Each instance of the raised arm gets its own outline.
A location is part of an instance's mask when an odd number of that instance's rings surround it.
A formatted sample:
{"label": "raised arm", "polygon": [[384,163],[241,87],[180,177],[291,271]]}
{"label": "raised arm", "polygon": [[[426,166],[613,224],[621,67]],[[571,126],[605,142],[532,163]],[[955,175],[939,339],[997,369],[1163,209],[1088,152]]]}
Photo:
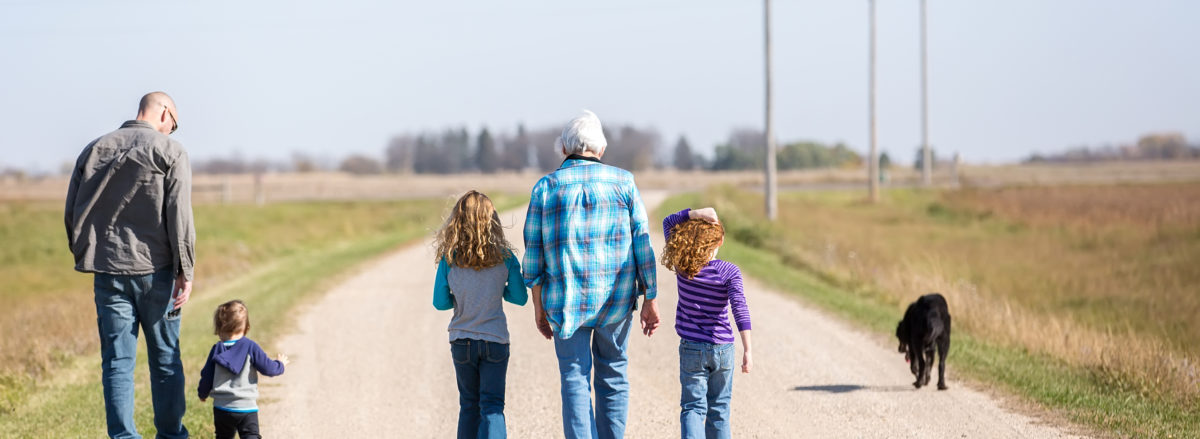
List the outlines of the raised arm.
{"label": "raised arm", "polygon": [[713,223],[719,222],[715,209],[709,207],[695,210],[687,208],[670,215],[663,220],[664,236],[666,240],[670,239],[672,233],[672,229],[677,225],[692,219],[699,219]]}
{"label": "raised arm", "polygon": [[665,240],[669,241],[674,227],[690,219],[689,214],[691,210],[690,208],[685,208],[685,209],[670,215],[663,219],[663,231]]}

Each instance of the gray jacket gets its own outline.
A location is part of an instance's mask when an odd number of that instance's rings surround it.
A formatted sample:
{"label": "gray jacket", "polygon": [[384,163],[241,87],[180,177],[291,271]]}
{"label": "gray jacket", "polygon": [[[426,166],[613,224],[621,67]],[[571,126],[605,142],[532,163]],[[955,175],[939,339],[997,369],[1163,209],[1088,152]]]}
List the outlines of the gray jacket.
{"label": "gray jacket", "polygon": [[169,268],[191,280],[193,276],[195,235],[191,205],[191,170],[186,152],[180,143],[157,131],[147,121],[126,121],[120,128],[93,141],[80,154],[72,174],[65,205],[65,223],[69,245],[75,257],[77,271],[125,275],[145,275]]}

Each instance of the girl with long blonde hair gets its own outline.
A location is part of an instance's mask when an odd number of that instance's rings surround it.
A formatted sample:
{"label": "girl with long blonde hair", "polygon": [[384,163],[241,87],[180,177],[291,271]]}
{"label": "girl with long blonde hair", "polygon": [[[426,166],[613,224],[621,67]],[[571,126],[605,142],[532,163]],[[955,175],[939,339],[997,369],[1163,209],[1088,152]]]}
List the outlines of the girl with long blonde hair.
{"label": "girl with long blonde hair", "polygon": [[433,295],[433,306],[439,310],[454,310],[448,329],[451,354],[456,373],[460,404],[458,438],[500,438],[507,437],[503,412],[506,374],[509,355],[509,335],[501,300],[524,306],[528,297],[522,278],[520,265],[504,234],[504,230],[492,201],[482,193],[472,190],[459,198],[434,240],[435,260],[438,264]]}

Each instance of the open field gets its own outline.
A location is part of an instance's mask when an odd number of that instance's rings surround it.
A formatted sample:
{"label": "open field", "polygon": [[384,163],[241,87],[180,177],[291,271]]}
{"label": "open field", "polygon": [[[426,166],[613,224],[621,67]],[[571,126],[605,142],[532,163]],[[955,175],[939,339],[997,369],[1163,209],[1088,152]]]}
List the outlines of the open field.
{"label": "open field", "polygon": [[717,206],[738,244],[721,254],[750,261],[751,273],[777,281],[814,301],[889,334],[907,303],[920,294],[935,290],[947,296],[955,319],[955,344],[951,356],[951,370],[963,371],[984,381],[997,383],[1048,407],[1060,409],[1074,420],[1106,430],[1137,436],[1185,431],[1200,434],[1197,422],[1200,377],[1197,369],[1200,301],[1194,291],[1200,274],[1200,183],[1143,185],[1032,187],[951,191],[889,190],[879,206],[865,204],[859,191],[786,193],[780,200],[780,223],[772,226],[761,220],[761,197],[728,187],[673,200],[670,207],[705,204]]}
{"label": "open field", "polygon": [[[209,314],[216,304],[235,297],[247,300],[254,315],[254,336],[265,345],[290,322],[288,311],[303,298],[338,278],[345,270],[414,238],[423,236],[436,226],[450,201],[444,197],[394,202],[329,202],[269,204],[260,208],[241,204],[197,206],[197,278],[192,300],[186,307],[181,342],[190,389],[194,389],[200,365],[194,360],[203,357],[212,341]],[[104,419],[100,391],[94,305],[91,299],[91,276],[74,272],[63,237],[61,208],[57,203],[0,202],[0,238],[11,244],[0,248],[0,277],[6,280],[0,295],[0,328],[6,335],[0,359],[0,431],[17,436],[80,437],[102,432]],[[149,400],[143,351],[138,364],[139,429],[149,431]],[[190,410],[186,420],[188,427],[210,432],[211,414]],[[501,207],[521,202],[516,197],[494,196]]]}
{"label": "open field", "polygon": [[[1200,163],[1136,163],[1127,165],[964,167],[961,182],[969,189],[954,191],[889,190],[880,206],[863,205],[859,191],[827,190],[863,184],[860,170],[799,171],[780,174],[781,187],[824,190],[787,192],[781,200],[782,227],[762,223],[759,172],[704,173],[648,172],[637,174],[643,190],[707,190],[701,195],[674,199],[669,205],[714,203],[729,223],[732,240],[721,255],[750,262],[747,272],[782,290],[790,290],[881,332],[891,332],[903,306],[920,292],[936,290],[948,296],[956,319],[951,371],[996,384],[1084,424],[1136,436],[1179,431],[1200,435],[1200,373],[1197,369],[1200,302],[1194,287],[1200,279]],[[341,174],[277,174],[263,177],[264,206],[252,206],[256,194],[253,176],[197,176],[198,282],[184,327],[184,356],[201,358],[211,342],[206,315],[218,302],[236,297],[255,301],[255,337],[266,341],[287,326],[294,305],[361,262],[419,236],[435,225],[451,195],[471,185],[491,193],[525,193],[540,174],[358,177]],[[62,229],[61,199],[66,182],[60,179],[0,180],[0,329],[9,335],[0,342],[0,431],[21,435],[79,436],[101,431],[103,419],[98,390],[95,324],[89,276],[73,272]],[[141,429],[148,432],[148,392],[139,387]],[[208,429],[209,414],[188,412],[188,427]],[[897,187],[916,180],[911,170],[895,170],[892,181]],[[1039,183],[1097,183],[1092,186],[1011,187]],[[518,198],[497,199],[501,207],[517,205]],[[199,365],[188,364],[193,389]],[[137,380],[145,385],[144,356]],[[1115,184],[1150,181],[1170,184]]]}

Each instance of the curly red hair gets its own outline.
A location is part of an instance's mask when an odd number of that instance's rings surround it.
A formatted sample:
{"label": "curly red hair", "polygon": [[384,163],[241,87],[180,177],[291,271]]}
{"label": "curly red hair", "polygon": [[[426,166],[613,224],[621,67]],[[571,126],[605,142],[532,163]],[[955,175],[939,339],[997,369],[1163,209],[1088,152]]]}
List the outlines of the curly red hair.
{"label": "curly red hair", "polygon": [[662,257],[662,264],[679,275],[689,279],[693,278],[712,258],[715,250],[723,243],[724,227],[718,223],[712,223],[699,219],[691,219],[673,227]]}

